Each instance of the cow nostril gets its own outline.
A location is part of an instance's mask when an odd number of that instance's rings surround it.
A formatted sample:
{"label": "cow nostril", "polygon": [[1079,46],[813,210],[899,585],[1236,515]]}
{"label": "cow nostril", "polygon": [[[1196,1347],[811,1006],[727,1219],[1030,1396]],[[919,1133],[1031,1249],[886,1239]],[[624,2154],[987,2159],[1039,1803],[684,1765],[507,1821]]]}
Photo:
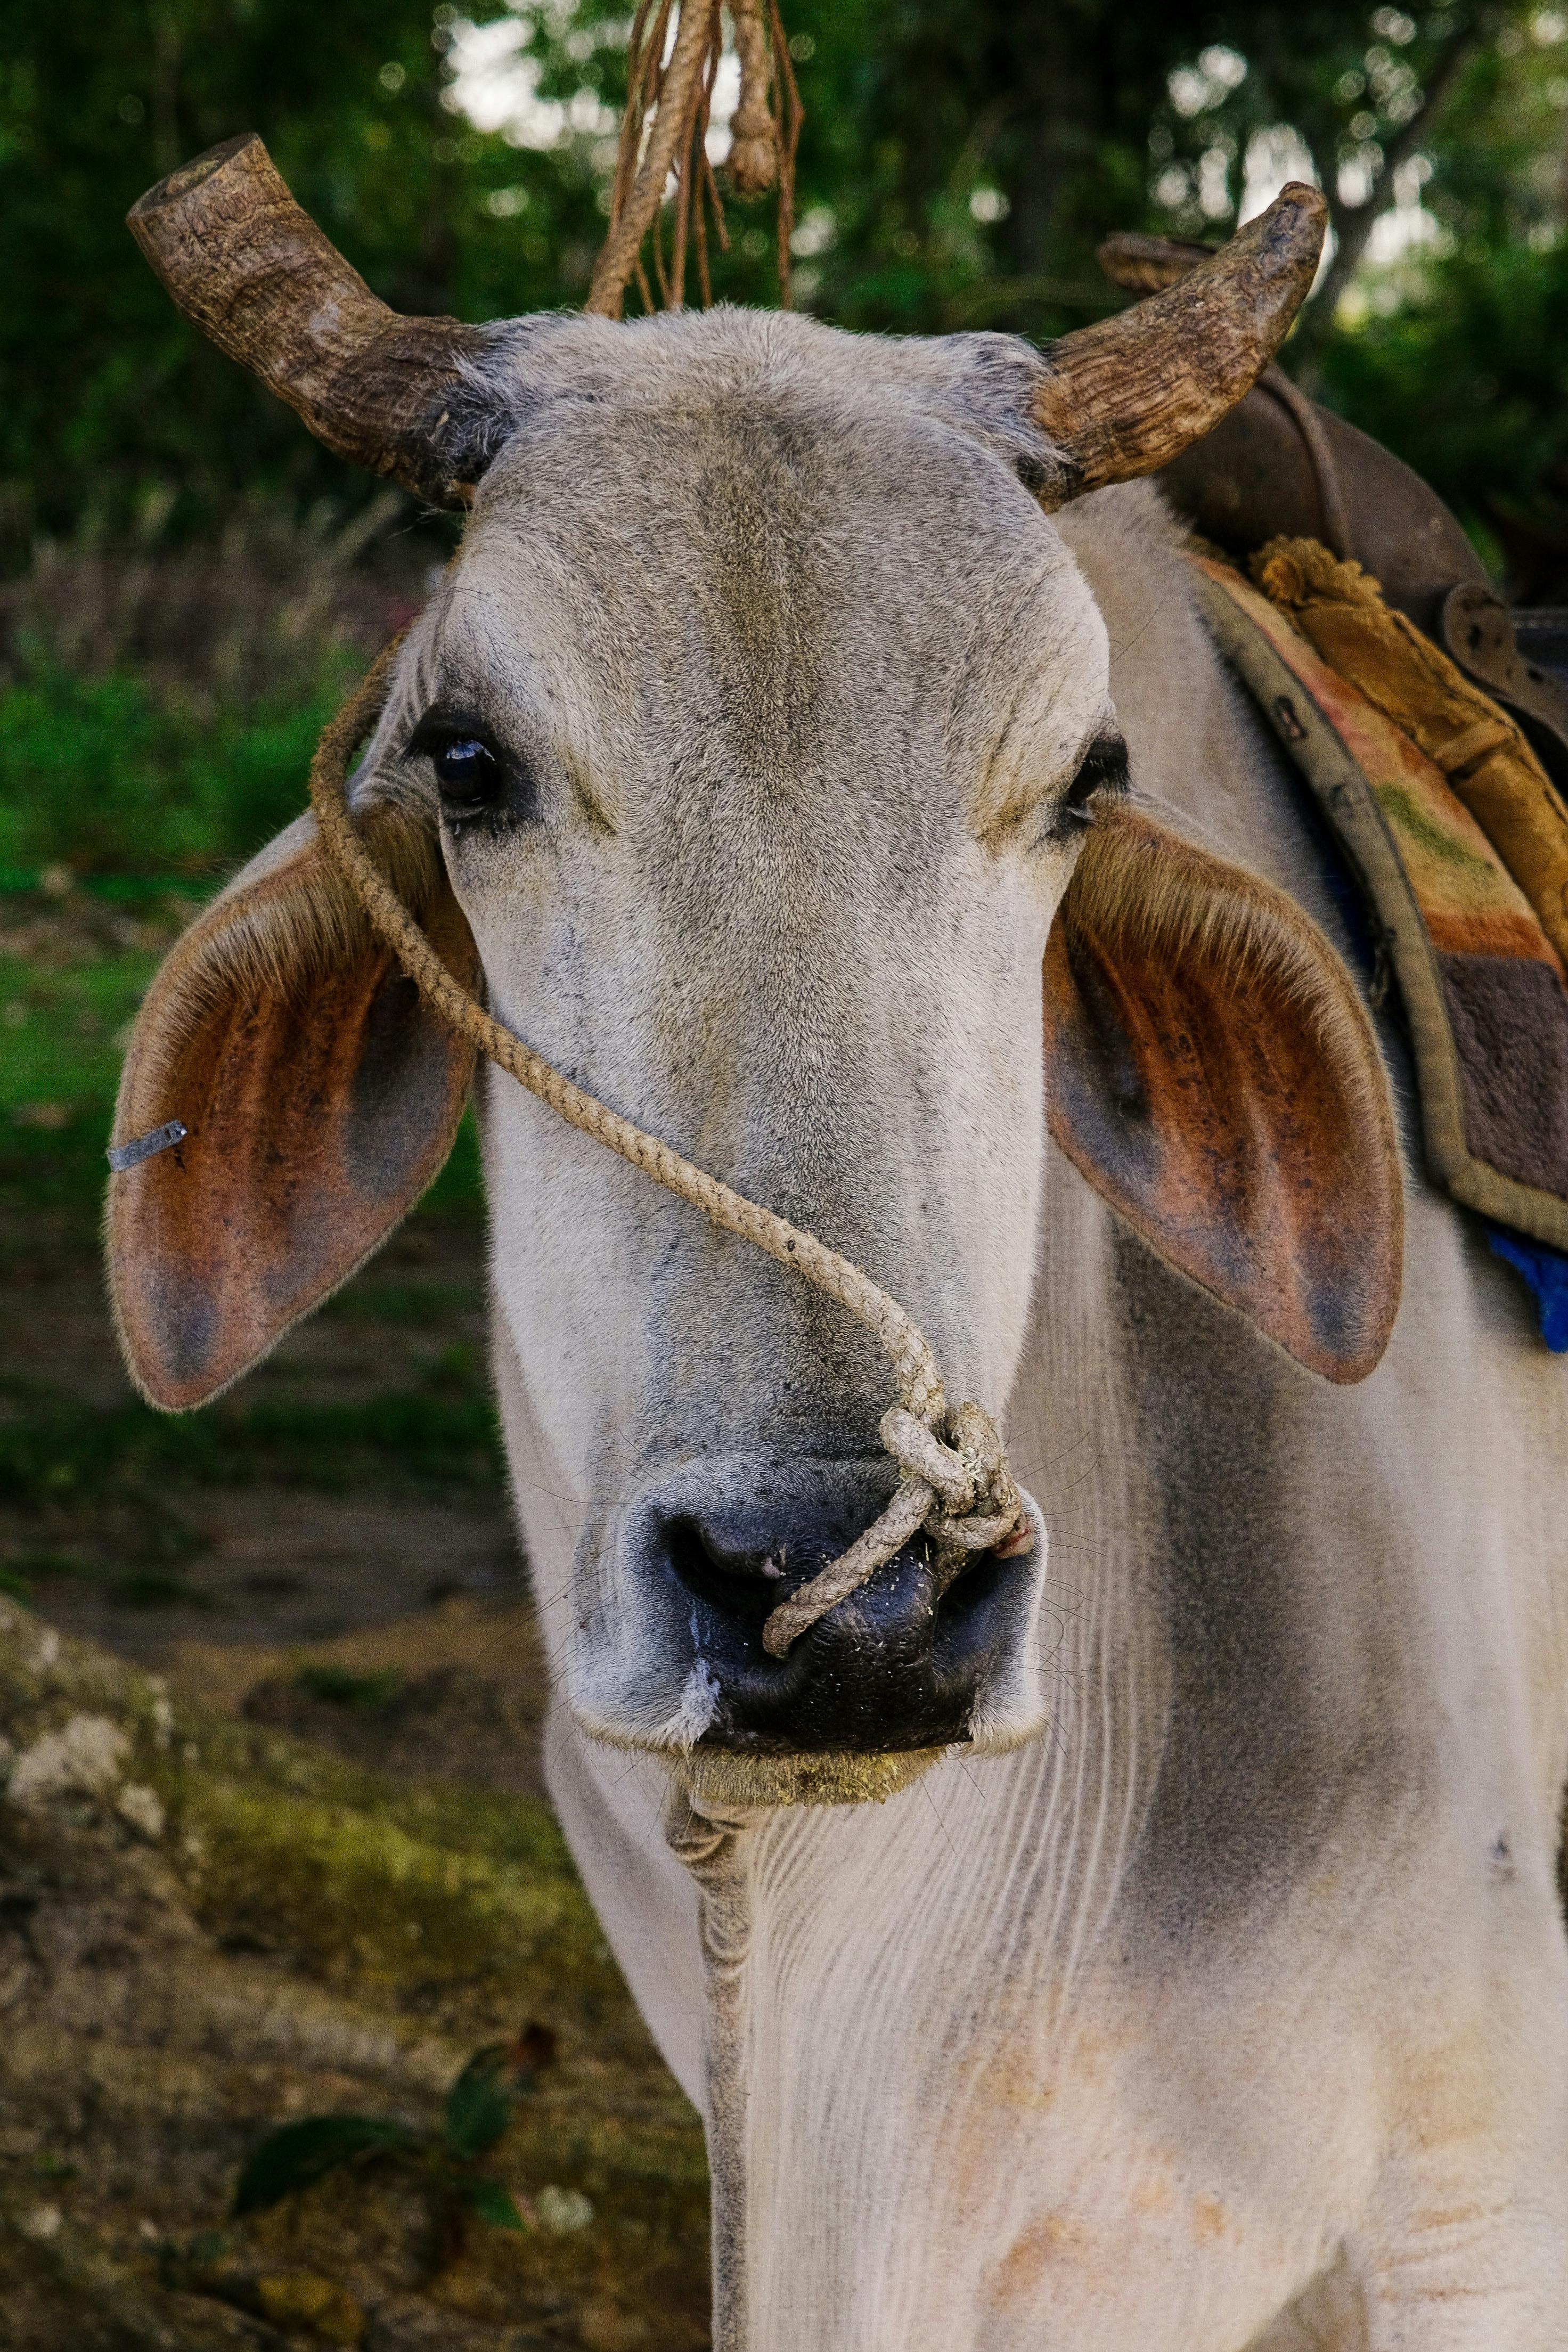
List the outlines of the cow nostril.
{"label": "cow nostril", "polygon": [[875,1515],[876,1486],[841,1474],[820,1496],[779,1496],[763,1477],[736,1497],[675,1496],[644,1519],[640,1556],[661,1587],[684,1675],[694,1661],[715,1707],[701,1734],[701,1746],[760,1753],[851,1751],[883,1752],[941,1746],[968,1738],[974,1702],[1024,1594],[1029,1566],[988,1553],[973,1556],[951,1580],[923,1535],[912,1540],[777,1658],[763,1648],[763,1630],[776,1605],[841,1555]]}
{"label": "cow nostril", "polygon": [[664,1534],[668,1560],[683,1585],[731,1620],[762,1625],[797,1578],[791,1578],[775,1552],[733,1549],[722,1544],[694,1517],[687,1516],[670,1520]]}
{"label": "cow nostril", "polygon": [[[671,1517],[662,1527],[659,1538],[667,1563],[687,1593],[707,1604],[751,1643],[776,1607],[845,1549],[858,1530],[837,1518],[783,1537],[775,1526],[726,1523],[689,1512]],[[957,1577],[934,1577],[929,1545],[919,1538],[879,1573],[857,1615],[869,1608],[885,1637],[927,1644],[938,1622],[963,1617],[988,1592],[1005,1564],[995,1551],[972,1555]]]}

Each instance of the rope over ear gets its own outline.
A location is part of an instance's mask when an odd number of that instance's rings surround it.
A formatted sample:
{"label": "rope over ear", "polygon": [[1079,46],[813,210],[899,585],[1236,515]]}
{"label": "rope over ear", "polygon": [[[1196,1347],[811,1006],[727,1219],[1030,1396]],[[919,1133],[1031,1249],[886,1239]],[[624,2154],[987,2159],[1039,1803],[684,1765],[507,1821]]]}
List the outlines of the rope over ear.
{"label": "rope over ear", "polygon": [[138,245],[178,308],[226,354],[254,371],[333,452],[442,505],[467,502],[442,456],[459,437],[444,435],[447,395],[457,388],[463,362],[486,350],[485,331],[449,318],[403,318],[381,301],[294,200],[258,135],[246,134],[216,147],[177,170],[140,198],[126,218]]}
{"label": "rope over ear", "polygon": [[1040,494],[1049,510],[1090,489],[1155,472],[1213,428],[1247,391],[1279,348],[1313,283],[1327,223],[1327,203],[1319,190],[1293,182],[1260,216],[1146,301],[1066,336],[1045,352],[1045,374],[1032,399],[1034,420],[1059,455],[1059,474]]}

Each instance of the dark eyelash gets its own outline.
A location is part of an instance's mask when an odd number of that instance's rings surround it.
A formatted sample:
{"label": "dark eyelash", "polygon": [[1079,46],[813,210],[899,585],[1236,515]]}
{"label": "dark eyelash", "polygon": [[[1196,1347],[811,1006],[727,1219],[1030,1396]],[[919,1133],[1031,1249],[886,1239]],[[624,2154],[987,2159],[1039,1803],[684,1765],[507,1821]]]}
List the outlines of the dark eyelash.
{"label": "dark eyelash", "polygon": [[1052,829],[1058,835],[1075,829],[1083,829],[1092,823],[1091,801],[1100,790],[1124,794],[1131,787],[1127,747],[1120,735],[1098,738],[1089,747],[1058,808]]}

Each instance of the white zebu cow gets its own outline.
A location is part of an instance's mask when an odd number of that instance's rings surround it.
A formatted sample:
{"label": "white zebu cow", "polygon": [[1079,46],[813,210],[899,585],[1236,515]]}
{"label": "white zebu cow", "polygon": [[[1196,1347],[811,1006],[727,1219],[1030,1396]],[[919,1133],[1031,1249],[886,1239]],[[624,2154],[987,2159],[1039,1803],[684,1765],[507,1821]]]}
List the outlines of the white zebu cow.
{"label": "white zebu cow", "polygon": [[[493,1069],[480,1089],[503,1422],[557,1689],[549,1770],[574,1853],[647,2019],[710,2127],[719,2342],[736,2352],[1236,2352],[1251,2343],[1542,2352],[1568,2342],[1568,1972],[1552,1877],[1568,1743],[1568,1585],[1560,1509],[1565,1379],[1461,1215],[1409,1173],[1403,1307],[1382,1363],[1399,1217],[1380,1065],[1342,963],[1261,876],[1334,934],[1335,921],[1279,761],[1205,637],[1171,526],[1152,491],[1112,488],[1050,521],[1035,498],[1146,469],[1222,412],[1281,333],[1316,248],[1315,201],[1299,195],[1184,289],[1041,360],[999,337],[878,343],[769,315],[394,326],[292,209],[254,142],[177,176],[142,208],[144,236],[181,299],[334,441],[410,479],[479,482],[461,556],[407,641],[353,800],[369,836],[457,970],[480,968],[492,1007],[579,1081],[868,1266],[925,1324],[952,1390],[1005,1411],[1014,1468],[1045,1500],[1051,1553],[979,1560],[939,1595],[918,1544],[775,1660],[757,1638],[773,1601],[866,1524],[894,1476],[874,1439],[888,1370],[841,1312],[576,1133]],[[374,944],[302,819],[245,872],[169,959],[132,1047],[119,1135],[179,1118],[190,1139],[114,1180],[116,1296],[139,1378],[164,1403],[212,1394],[374,1246],[447,1150],[470,1062]],[[1119,812],[1117,730],[1163,832]]]}

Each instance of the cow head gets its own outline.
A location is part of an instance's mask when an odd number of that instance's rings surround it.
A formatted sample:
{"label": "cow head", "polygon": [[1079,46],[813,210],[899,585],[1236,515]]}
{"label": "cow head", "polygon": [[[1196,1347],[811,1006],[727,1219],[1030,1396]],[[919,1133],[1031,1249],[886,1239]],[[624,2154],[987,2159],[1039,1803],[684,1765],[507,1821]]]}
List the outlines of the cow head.
{"label": "cow head", "polygon": [[[866,341],[785,314],[530,319],[483,331],[391,318],[309,226],[252,141],[174,175],[132,217],[176,298],[342,450],[471,509],[461,552],[404,646],[352,796],[366,838],[440,950],[500,1019],[584,1087],[864,1266],[924,1326],[953,1395],[1005,1407],[1029,1316],[1049,1095],[1068,1151],[1167,1256],[1330,1378],[1359,1377],[1386,1335],[1397,1192],[1382,1076],[1352,991],[1329,950],[1287,901],[1131,814],[1100,613],[1047,511],[1076,490],[1158,465],[1237,397],[1282,334],[1316,258],[1321,201],[1301,190],[1171,295],[1041,356],[1005,337]],[[890,1390],[880,1351],[837,1307],[578,1133],[493,1068],[480,1092],[498,1312],[535,1422],[584,1517],[552,1637],[571,1704],[590,1733],[683,1758],[691,1775],[757,1796],[875,1793],[955,1740],[1005,1747],[1040,1725],[1037,1621],[1047,1544],[981,1557],[944,1586],[920,1538],[777,1659],[760,1640],[774,1603],[846,1547],[886,1502],[894,1474],[876,1434]],[[110,1265],[130,1362],[154,1402],[184,1408],[230,1381],[373,1250],[441,1163],[463,1108],[472,1061],[377,947],[302,818],[203,914],[151,992],[128,1063],[119,1135],[181,1118],[187,1143],[114,1179]]]}

